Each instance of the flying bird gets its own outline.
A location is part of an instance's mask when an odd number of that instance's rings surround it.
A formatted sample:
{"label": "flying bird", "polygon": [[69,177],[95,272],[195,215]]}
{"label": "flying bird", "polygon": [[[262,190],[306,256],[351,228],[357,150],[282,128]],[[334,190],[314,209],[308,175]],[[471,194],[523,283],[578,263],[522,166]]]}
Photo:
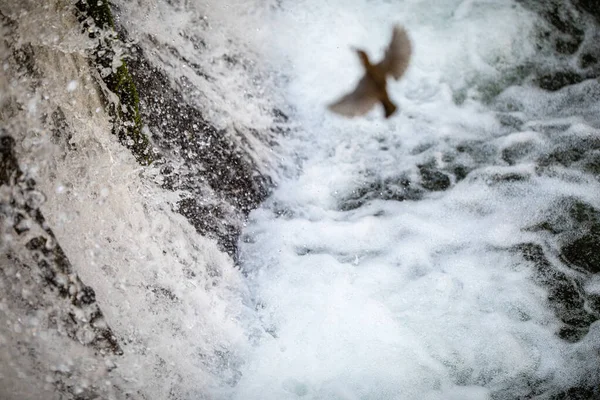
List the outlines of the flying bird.
{"label": "flying bird", "polygon": [[368,113],[379,101],[383,106],[387,119],[397,110],[397,106],[390,100],[386,86],[387,75],[391,76],[396,80],[400,79],[408,67],[412,52],[411,42],[404,28],[396,24],[393,29],[391,41],[387,49],[383,60],[376,64],[371,63],[366,52],[360,49],[355,49],[365,70],[365,74],[359,82],[354,91],[344,96],[327,107],[331,111],[349,117],[359,116]]}

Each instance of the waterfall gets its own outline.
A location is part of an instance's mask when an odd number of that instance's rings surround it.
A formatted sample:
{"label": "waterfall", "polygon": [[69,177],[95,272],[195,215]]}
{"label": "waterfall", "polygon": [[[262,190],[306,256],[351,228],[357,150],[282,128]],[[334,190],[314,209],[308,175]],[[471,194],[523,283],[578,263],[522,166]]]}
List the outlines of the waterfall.
{"label": "waterfall", "polygon": [[[0,52],[3,61],[0,87],[0,397],[8,399],[445,399],[600,399],[599,349],[600,285],[600,226],[599,9],[588,1],[386,0],[121,1],[0,1]],[[394,24],[405,26],[415,50],[404,78],[388,82],[388,91],[399,112],[387,120],[379,107],[360,118],[346,119],[330,113],[326,105],[352,89],[364,71],[351,46],[363,49],[375,60],[382,58]]]}

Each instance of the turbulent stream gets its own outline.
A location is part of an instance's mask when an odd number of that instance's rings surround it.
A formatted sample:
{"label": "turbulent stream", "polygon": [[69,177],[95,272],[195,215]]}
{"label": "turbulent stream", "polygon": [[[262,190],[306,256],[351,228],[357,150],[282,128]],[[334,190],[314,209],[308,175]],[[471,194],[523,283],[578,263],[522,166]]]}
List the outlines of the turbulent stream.
{"label": "turbulent stream", "polygon": [[[582,2],[491,0],[337,0],[114,1],[110,3],[121,42],[114,59],[123,53],[138,86],[144,130],[163,159],[143,167],[111,132],[110,95],[88,60],[95,43],[82,29],[71,2],[0,1],[2,17],[1,134],[13,137],[21,171],[36,182],[36,203],[71,264],[73,273],[89,287],[119,350],[100,350],[92,333],[79,328],[73,333],[54,320],[71,305],[41,284],[33,268],[10,260],[31,247],[6,211],[2,220],[0,295],[0,397],[8,399],[302,399],[353,400],[600,399],[600,82],[600,12]],[[362,118],[346,119],[329,113],[325,107],[359,80],[362,69],[350,46],[363,47],[375,60],[382,56],[395,22],[407,27],[415,51],[405,78],[388,86],[399,113],[387,120],[379,107]],[[7,208],[14,190],[5,181],[0,196]],[[203,129],[207,136],[192,147],[185,142]],[[226,136],[226,153],[212,150]],[[68,317],[86,323],[86,315],[73,312]],[[244,163],[252,171],[240,178]]]}

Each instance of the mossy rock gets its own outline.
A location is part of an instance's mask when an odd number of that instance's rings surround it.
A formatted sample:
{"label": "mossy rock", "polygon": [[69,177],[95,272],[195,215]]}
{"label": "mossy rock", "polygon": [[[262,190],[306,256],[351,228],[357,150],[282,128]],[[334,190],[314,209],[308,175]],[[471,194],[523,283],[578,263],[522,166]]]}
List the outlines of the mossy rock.
{"label": "mossy rock", "polygon": [[[112,73],[106,76],[101,75],[108,89],[118,96],[120,104],[109,108],[109,112],[113,120],[113,133],[117,135],[121,143],[131,150],[137,161],[142,165],[149,165],[154,161],[155,156],[152,151],[149,139],[142,131],[143,125],[139,109],[139,97],[137,89],[129,71],[125,60],[121,59],[121,65]],[[102,1],[80,1],[75,4],[80,13],[80,18],[90,37],[98,40],[97,46],[93,53],[93,64],[100,71],[111,70],[115,55],[114,46],[119,42],[115,35],[102,36],[98,34],[97,29],[105,31],[114,31],[115,26],[109,4],[106,0]],[[92,18],[93,24],[89,23]]]}
{"label": "mossy rock", "polygon": [[81,0],[76,3],[77,8],[86,15],[94,20],[96,27],[103,30],[108,29],[114,29],[114,22],[108,1],[104,0],[99,1],[91,0],[87,1],[85,0]]}
{"label": "mossy rock", "polygon": [[139,96],[136,87],[125,63],[123,63],[117,70],[116,74],[111,75],[105,79],[108,87],[119,97],[122,107],[117,111],[121,122],[115,128],[120,141],[123,144],[131,150],[139,163],[143,165],[149,165],[154,159],[154,155],[151,151],[150,142],[148,138],[142,131],[143,125],[139,109]]}

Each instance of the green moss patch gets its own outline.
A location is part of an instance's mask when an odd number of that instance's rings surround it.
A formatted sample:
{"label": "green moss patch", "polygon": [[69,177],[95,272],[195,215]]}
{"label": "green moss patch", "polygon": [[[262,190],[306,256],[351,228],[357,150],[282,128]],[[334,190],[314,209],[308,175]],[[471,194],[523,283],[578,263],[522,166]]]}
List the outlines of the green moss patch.
{"label": "green moss patch", "polygon": [[115,47],[119,42],[114,33],[114,21],[108,2],[91,0],[85,1],[80,0],[76,4],[80,16],[80,20],[90,37],[97,40],[97,45],[92,54],[92,63],[100,71],[107,88],[118,96],[120,104],[109,107],[109,112],[113,120],[113,133],[117,135],[121,143],[131,150],[137,161],[143,165],[148,165],[154,161],[154,157],[148,137],[142,131],[143,125],[139,110],[139,99],[138,92],[124,59],[120,60],[121,64],[116,70],[105,76],[102,71],[112,70],[114,57],[116,56]]}

